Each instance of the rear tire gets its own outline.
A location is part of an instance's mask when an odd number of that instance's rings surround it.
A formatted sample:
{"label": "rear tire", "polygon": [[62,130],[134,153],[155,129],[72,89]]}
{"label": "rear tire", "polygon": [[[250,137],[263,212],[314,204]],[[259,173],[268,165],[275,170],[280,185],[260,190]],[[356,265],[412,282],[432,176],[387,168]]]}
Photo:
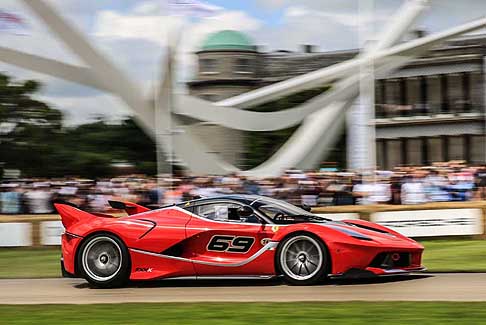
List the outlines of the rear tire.
{"label": "rear tire", "polygon": [[77,264],[82,276],[92,285],[99,288],[111,288],[120,287],[126,284],[129,278],[131,265],[129,253],[127,248],[123,242],[117,237],[111,234],[105,233],[100,233],[87,238],[81,245],[79,251],[77,259]]}
{"label": "rear tire", "polygon": [[330,261],[326,247],[322,241],[313,235],[305,233],[298,233],[285,238],[280,244],[277,250],[276,257],[276,264],[278,272],[283,276],[286,282],[292,285],[314,285],[324,280],[327,276],[330,265]]}

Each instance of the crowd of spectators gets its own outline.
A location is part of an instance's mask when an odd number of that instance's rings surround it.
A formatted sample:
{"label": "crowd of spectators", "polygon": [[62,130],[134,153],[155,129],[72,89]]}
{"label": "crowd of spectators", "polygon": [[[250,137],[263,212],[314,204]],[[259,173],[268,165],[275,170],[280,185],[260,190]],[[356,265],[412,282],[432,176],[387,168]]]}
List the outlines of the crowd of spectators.
{"label": "crowd of spectators", "polygon": [[156,178],[137,175],[96,180],[78,179],[17,179],[3,180],[0,184],[0,214],[46,214],[54,212],[52,202],[59,199],[69,201],[89,211],[109,211],[108,200],[119,200],[135,202],[147,206],[155,206],[176,203],[198,197],[204,197],[234,193],[257,194],[285,200],[296,205],[320,206],[366,204],[417,204],[432,202],[479,200],[486,199],[486,166],[474,167],[468,166],[461,162],[449,162],[425,167],[403,167],[388,171],[377,171],[361,174],[331,169],[305,172],[297,170],[288,170],[281,177],[260,179],[244,177],[239,175],[195,177],[164,177]]}

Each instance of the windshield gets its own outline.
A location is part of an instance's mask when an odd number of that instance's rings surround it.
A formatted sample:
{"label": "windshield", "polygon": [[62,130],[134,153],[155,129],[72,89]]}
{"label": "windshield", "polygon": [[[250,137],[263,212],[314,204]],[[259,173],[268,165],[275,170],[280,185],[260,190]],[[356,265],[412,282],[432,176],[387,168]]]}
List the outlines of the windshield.
{"label": "windshield", "polygon": [[274,222],[281,221],[290,221],[295,219],[295,217],[302,217],[307,220],[312,219],[322,219],[323,221],[327,220],[325,218],[321,218],[303,209],[293,205],[284,201],[268,198],[259,198],[252,202],[251,206],[255,208],[266,216]]}

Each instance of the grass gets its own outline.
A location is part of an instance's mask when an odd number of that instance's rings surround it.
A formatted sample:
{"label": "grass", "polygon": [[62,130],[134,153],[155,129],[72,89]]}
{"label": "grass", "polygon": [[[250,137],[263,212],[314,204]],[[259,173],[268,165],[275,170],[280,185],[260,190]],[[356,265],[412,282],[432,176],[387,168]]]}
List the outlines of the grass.
{"label": "grass", "polygon": [[486,303],[436,302],[380,302],[312,303],[298,302],[296,303],[238,303],[132,304],[72,305],[44,305],[26,306],[0,305],[0,324],[141,324],[302,324],[310,325],[315,324],[424,324],[483,324],[486,317]]}
{"label": "grass", "polygon": [[431,272],[486,272],[486,240],[472,240],[468,239],[460,240],[448,240],[431,240],[423,241],[425,248],[423,263],[428,269]]}
{"label": "grass", "polygon": [[50,247],[48,248],[6,248],[0,249],[0,278],[40,278],[57,277],[61,276],[60,271],[60,259],[61,251],[59,247]]}
{"label": "grass", "polygon": [[[423,263],[427,267],[430,272],[486,272],[486,241],[482,240],[460,239],[462,240],[431,240],[421,241],[426,246]],[[60,248],[51,247],[49,248],[10,248],[0,249],[0,278],[35,278],[60,277],[59,261],[60,255]]]}

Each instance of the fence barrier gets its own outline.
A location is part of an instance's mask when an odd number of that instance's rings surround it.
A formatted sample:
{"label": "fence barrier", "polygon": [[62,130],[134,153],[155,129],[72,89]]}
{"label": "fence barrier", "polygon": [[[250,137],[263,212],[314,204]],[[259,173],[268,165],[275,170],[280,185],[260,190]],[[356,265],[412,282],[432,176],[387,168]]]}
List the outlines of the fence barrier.
{"label": "fence barrier", "polygon": [[[370,206],[343,206],[321,207],[312,210],[315,214],[338,221],[349,219],[360,219],[367,220],[381,224],[407,236],[416,237],[477,236],[486,240],[486,201],[477,202],[437,203],[409,206],[374,205]],[[58,215],[22,215],[12,216],[0,215],[0,247],[60,246],[60,238],[64,228]]]}

